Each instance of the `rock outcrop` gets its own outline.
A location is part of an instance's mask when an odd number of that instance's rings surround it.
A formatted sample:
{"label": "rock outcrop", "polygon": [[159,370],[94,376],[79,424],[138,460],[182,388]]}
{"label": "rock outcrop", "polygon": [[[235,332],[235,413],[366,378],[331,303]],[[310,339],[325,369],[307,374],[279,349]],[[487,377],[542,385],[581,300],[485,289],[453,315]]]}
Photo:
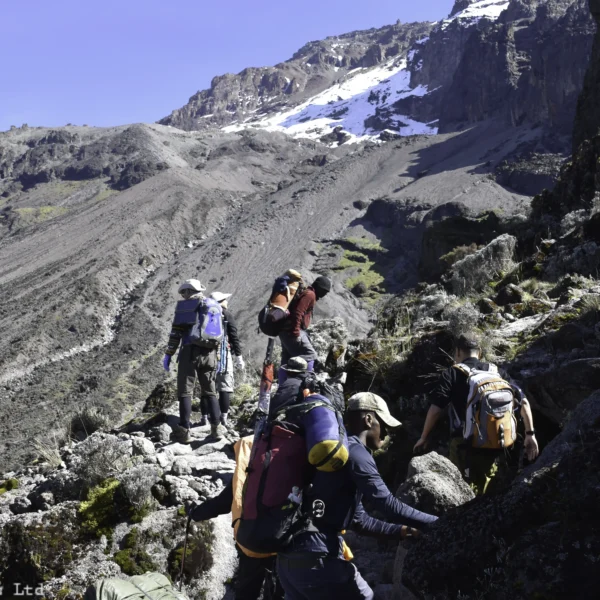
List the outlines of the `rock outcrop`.
{"label": "rock outcrop", "polygon": [[[231,428],[220,441],[206,440],[210,428],[193,428],[191,443],[185,445],[162,440],[154,443],[148,437],[158,421],[175,426],[178,417],[168,411],[135,419],[121,430],[113,433],[97,432],[80,443],[56,449],[52,455],[63,460],[61,468],[53,471],[50,464],[10,473],[10,481],[19,483],[0,495],[0,580],[7,590],[16,584],[42,587],[47,598],[77,598],[97,579],[116,576],[123,578],[153,570],[178,578],[186,518],[181,511],[184,502],[201,500],[216,495],[230,481],[234,463],[231,444],[238,436]],[[189,596],[217,600],[222,598],[234,572],[237,560],[229,515],[223,515],[210,522],[193,524],[190,534],[183,590]],[[236,408],[232,412],[235,421]]]}

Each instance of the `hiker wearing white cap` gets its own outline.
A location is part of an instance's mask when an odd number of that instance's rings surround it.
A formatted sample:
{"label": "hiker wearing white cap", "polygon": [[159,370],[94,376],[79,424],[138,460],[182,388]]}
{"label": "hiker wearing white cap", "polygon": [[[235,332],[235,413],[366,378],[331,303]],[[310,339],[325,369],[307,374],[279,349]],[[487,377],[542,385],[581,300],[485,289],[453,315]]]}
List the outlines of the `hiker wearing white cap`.
{"label": "hiker wearing white cap", "polygon": [[[393,495],[382,480],[372,455],[373,451],[381,447],[388,431],[402,425],[390,414],[387,404],[381,397],[369,392],[361,392],[349,398],[346,416],[349,458],[344,468],[335,472],[316,471],[308,499],[309,506],[319,506],[318,518],[312,518],[313,530],[296,535],[285,550],[278,554],[278,575],[288,598],[303,598],[320,599],[347,598],[373,600],[373,592],[352,562],[340,532],[349,528],[360,534],[394,540],[417,534],[419,530],[436,521],[437,517],[419,511],[403,503]],[[361,505],[363,497],[376,510],[387,518],[389,522],[370,517]]]}
{"label": "hiker wearing white cap", "polygon": [[[228,307],[228,301],[232,294],[215,291],[209,296],[219,303],[222,308],[225,336],[221,350],[220,367],[217,374],[217,389],[219,396],[220,421],[223,426],[227,426],[229,409],[234,388],[234,361],[237,368],[241,370],[246,369],[242,354],[242,349],[234,316]],[[202,418],[201,424],[205,424],[208,413],[208,407],[201,406]]]}
{"label": "hiker wearing white cap", "polygon": [[173,355],[178,351],[177,389],[180,411],[179,427],[174,431],[174,435],[179,442],[189,442],[190,421],[193,391],[197,378],[201,389],[201,399],[204,404],[211,407],[213,429],[210,434],[218,438],[218,425],[219,411],[216,389],[217,350],[223,336],[221,309],[218,303],[211,299],[206,299],[203,294],[206,289],[198,279],[188,279],[179,286],[178,291],[182,298],[177,304],[168,343],[162,363],[165,370],[169,371]]}

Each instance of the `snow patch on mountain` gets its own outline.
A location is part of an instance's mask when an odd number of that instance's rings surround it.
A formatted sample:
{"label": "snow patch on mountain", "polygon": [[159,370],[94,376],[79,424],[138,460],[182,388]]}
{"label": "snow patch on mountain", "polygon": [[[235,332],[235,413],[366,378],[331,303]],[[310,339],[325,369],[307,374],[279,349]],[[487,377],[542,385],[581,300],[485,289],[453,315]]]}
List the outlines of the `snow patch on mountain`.
{"label": "snow patch on mountain", "polygon": [[443,31],[452,23],[457,21],[463,24],[471,25],[483,18],[491,20],[496,20],[500,15],[509,5],[509,0],[482,0],[469,5],[468,7],[452,16],[451,18],[441,21],[440,27]]}
{"label": "snow patch on mountain", "polygon": [[[250,128],[258,128],[286,133],[295,137],[305,137],[317,139],[331,132],[333,128],[340,127],[351,136],[349,142],[358,142],[368,139],[377,139],[380,132],[366,126],[365,121],[383,109],[393,110],[393,104],[399,100],[411,96],[423,96],[429,93],[427,86],[421,85],[414,88],[410,87],[411,74],[407,67],[407,60],[395,58],[379,66],[369,69],[362,68],[354,69],[347,74],[347,78],[301,104],[286,111],[281,111],[274,115],[248,120],[225,127],[223,131],[232,132]],[[430,124],[418,122],[400,114],[393,114],[390,119],[394,130],[401,135],[428,134],[436,134],[438,129]]]}

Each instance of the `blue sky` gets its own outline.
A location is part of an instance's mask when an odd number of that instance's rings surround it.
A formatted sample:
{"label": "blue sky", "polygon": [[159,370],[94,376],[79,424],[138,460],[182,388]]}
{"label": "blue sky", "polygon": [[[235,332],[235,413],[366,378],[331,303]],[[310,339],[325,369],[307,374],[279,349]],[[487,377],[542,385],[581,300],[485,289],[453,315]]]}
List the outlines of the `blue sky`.
{"label": "blue sky", "polygon": [[382,26],[400,19],[404,22],[438,20],[450,12],[454,0],[429,0],[417,3],[394,0],[304,0],[298,3],[279,0],[232,0],[224,1],[188,0],[2,0],[0,8],[0,54],[3,58],[0,80],[0,131],[20,124],[58,126],[69,123],[101,126],[155,121],[181,106],[197,91],[209,87],[213,76],[229,72],[237,73],[245,67],[271,65],[286,60],[306,42],[359,29]]}

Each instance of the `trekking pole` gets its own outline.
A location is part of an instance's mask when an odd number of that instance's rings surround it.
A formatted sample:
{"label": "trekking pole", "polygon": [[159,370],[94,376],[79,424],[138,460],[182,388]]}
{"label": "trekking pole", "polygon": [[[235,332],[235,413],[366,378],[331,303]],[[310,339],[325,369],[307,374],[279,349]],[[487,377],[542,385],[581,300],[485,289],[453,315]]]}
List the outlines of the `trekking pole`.
{"label": "trekking pole", "polygon": [[191,514],[187,520],[185,532],[185,537],[184,544],[183,553],[181,561],[181,566],[179,578],[179,590],[181,593],[182,588],[184,568],[187,551],[188,539],[189,530],[191,522]]}

